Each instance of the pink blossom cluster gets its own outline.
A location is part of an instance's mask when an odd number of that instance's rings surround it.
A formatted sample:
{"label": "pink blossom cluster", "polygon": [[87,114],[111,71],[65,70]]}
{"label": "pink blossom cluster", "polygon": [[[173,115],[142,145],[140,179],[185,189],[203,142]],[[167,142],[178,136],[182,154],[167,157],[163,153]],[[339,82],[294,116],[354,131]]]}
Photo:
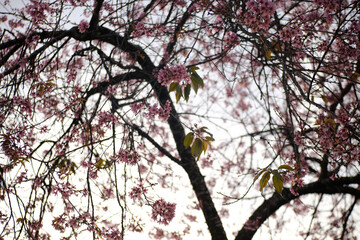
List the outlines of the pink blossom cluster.
{"label": "pink blossom cluster", "polygon": [[164,26],[159,24],[155,24],[150,27],[147,27],[144,23],[144,18],[143,20],[137,23],[132,34],[135,38],[138,38],[144,35],[147,37],[155,36],[161,34],[165,32],[167,28]]}
{"label": "pink blossom cluster", "polygon": [[0,22],[6,22],[8,19],[6,15],[5,15],[1,17],[0,18]]}
{"label": "pink blossom cluster", "polygon": [[158,107],[158,106],[155,102],[155,104],[151,106],[150,104],[147,108],[147,109],[148,112],[143,114],[149,119],[152,120],[157,116],[158,116],[158,118],[164,121],[167,121],[168,117],[169,119],[171,109],[169,100],[165,104],[164,108]]}
{"label": "pink blossom cluster", "polygon": [[122,232],[121,232],[120,228],[115,225],[105,228],[104,226],[101,231],[101,236],[104,238],[102,239],[113,240],[123,240]]}
{"label": "pink blossom cluster", "polygon": [[68,182],[64,183],[59,183],[52,188],[52,194],[53,192],[56,196],[59,192],[60,193],[63,199],[68,199],[73,195],[77,195],[76,189],[75,186],[74,186]]}
{"label": "pink blossom cluster", "polygon": [[[275,3],[269,0],[251,0],[246,3],[247,8],[247,12],[244,15],[244,20],[245,24],[251,27],[256,31],[261,30],[266,31],[269,29],[271,21],[271,16],[273,16],[275,12],[276,8],[276,7]],[[239,13],[242,14],[242,12]]]}
{"label": "pink blossom cluster", "polygon": [[317,5],[326,9],[326,11],[335,12],[341,9],[341,3],[347,1],[339,0],[314,0],[314,3]]}
{"label": "pink blossom cluster", "polygon": [[180,65],[176,65],[172,66],[171,67],[167,66],[160,70],[157,75],[158,81],[161,85],[166,86],[173,82],[181,83],[184,85],[190,83],[190,76],[186,69],[185,65],[181,64]]}
{"label": "pink blossom cluster", "polygon": [[142,103],[134,103],[130,105],[130,107],[133,113],[136,114],[144,107],[144,104]]}
{"label": "pink blossom cluster", "polygon": [[18,27],[22,28],[24,27],[24,23],[20,20],[18,20],[10,19],[8,22],[9,26],[13,29],[18,28]]}
{"label": "pink blossom cluster", "polygon": [[146,30],[146,28],[143,22],[142,23],[141,21],[137,23],[133,32],[132,31],[132,35],[136,38],[138,38],[142,36]]}
{"label": "pink blossom cluster", "polygon": [[121,149],[116,155],[111,157],[112,160],[119,161],[129,165],[134,165],[138,163],[140,159],[140,155],[134,150]]}
{"label": "pink blossom cluster", "polygon": [[86,212],[78,216],[77,216],[74,215],[70,216],[65,213],[61,214],[60,216],[56,217],[52,220],[52,226],[57,230],[63,233],[64,231],[65,233],[66,228],[70,228],[77,229],[84,223],[90,225],[90,224],[94,224],[92,220],[91,219],[91,215],[87,212]]}
{"label": "pink blossom cluster", "polygon": [[77,69],[73,67],[69,69],[67,75],[67,84],[69,84],[74,81],[76,80],[77,73]]}
{"label": "pink blossom cluster", "polygon": [[31,151],[31,150],[27,144],[22,140],[21,139],[22,136],[13,134],[2,134],[1,136],[0,145],[1,143],[2,152],[8,157],[16,162],[17,161],[19,157],[27,156]]}
{"label": "pink blossom cluster", "polygon": [[27,113],[27,114],[31,115],[33,110],[32,109],[32,105],[29,98],[25,98],[21,96],[16,96],[13,98],[13,102],[12,102],[14,106],[18,106],[20,107],[20,111],[25,114]]}
{"label": "pink blossom cluster", "polygon": [[[280,34],[280,39],[285,42],[289,42],[290,41],[298,38],[302,33],[303,32],[299,29],[301,28],[291,27],[286,27],[280,31],[279,36]],[[299,47],[298,45],[297,47]]]}
{"label": "pink blossom cluster", "polygon": [[151,218],[159,223],[161,223],[165,225],[168,225],[174,217],[175,216],[175,212],[176,204],[174,203],[170,203],[166,202],[162,199],[158,200],[152,205],[152,214]]}
{"label": "pink blossom cluster", "polygon": [[133,187],[129,195],[131,199],[136,200],[142,200],[142,195],[146,193],[147,191],[147,189],[143,187],[142,183],[138,184],[137,186]]}
{"label": "pink blossom cluster", "polygon": [[234,46],[238,45],[240,40],[240,39],[237,35],[236,33],[232,32],[227,32],[224,40],[225,50],[231,49]]}
{"label": "pink blossom cluster", "polygon": [[28,13],[31,17],[35,26],[42,22],[46,19],[47,13],[52,13],[52,11],[48,3],[38,2],[40,1],[34,0],[30,0],[31,4],[29,4],[26,8],[26,13]]}
{"label": "pink blossom cluster", "polygon": [[105,200],[112,198],[115,196],[114,193],[113,189],[110,185],[110,187],[106,187],[104,186],[102,191],[101,194],[101,198]]}
{"label": "pink blossom cluster", "polygon": [[317,128],[318,138],[319,142],[321,146],[324,150],[329,149],[333,149],[335,143],[334,138],[334,127],[332,123],[323,123]]}
{"label": "pink blossom cluster", "polygon": [[18,175],[15,181],[15,183],[19,183],[20,184],[25,180],[27,180],[27,170],[23,171],[25,172],[21,172],[19,176]]}
{"label": "pink blossom cluster", "polygon": [[69,2],[73,7],[80,6],[78,5],[83,5],[85,3],[89,1],[90,0],[64,0],[65,3]]}
{"label": "pink blossom cluster", "polygon": [[82,33],[86,32],[86,31],[90,26],[88,21],[83,19],[82,21],[81,19],[79,26],[78,24],[78,29],[80,33]]}
{"label": "pink blossom cluster", "polygon": [[80,164],[81,164],[81,166],[88,169],[88,173],[90,178],[92,179],[96,179],[98,176],[99,166],[96,165],[100,159],[101,158],[96,158],[96,163],[94,164],[95,163],[93,163],[89,160],[82,160]]}
{"label": "pink blossom cluster", "polygon": [[110,112],[100,111],[97,116],[98,118],[98,125],[101,127],[105,126],[107,127],[111,127],[112,125],[112,123],[114,123],[118,121],[117,117],[112,113]]}

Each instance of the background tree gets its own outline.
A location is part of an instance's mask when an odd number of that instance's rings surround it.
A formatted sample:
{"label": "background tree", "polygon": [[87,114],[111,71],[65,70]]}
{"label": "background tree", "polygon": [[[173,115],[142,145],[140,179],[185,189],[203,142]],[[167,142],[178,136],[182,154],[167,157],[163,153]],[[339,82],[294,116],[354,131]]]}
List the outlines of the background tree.
{"label": "background tree", "polygon": [[296,1],[285,0],[215,1],[168,1],[72,0],[54,1],[50,0],[10,1],[1,1],[0,86],[1,165],[0,239],[46,239],[62,237],[68,239],[92,235],[93,239],[125,239],[136,232],[146,233],[152,238],[181,239],[196,234],[205,239],[251,239],[254,235],[278,238],[291,227],[291,235],[306,239],[355,239],[360,233],[355,227],[359,215],[360,103],[359,99],[360,51],[359,0]]}

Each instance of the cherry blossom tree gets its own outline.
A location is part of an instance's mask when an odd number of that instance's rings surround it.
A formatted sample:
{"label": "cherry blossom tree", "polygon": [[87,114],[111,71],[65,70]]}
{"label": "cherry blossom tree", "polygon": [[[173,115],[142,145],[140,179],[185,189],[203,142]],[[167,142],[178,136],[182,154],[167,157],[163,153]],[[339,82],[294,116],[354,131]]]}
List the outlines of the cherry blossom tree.
{"label": "cherry blossom tree", "polygon": [[359,99],[360,59],[360,0],[322,0],[304,1],[282,0],[196,0],[192,1],[174,0],[121,1],[117,0],[30,0],[25,2],[2,0],[0,10],[1,33],[0,54],[0,239],[88,239],[130,239],[134,236],[156,239],[225,239],[280,238],[284,233],[294,239],[354,239],[359,236],[360,160],[360,103]]}

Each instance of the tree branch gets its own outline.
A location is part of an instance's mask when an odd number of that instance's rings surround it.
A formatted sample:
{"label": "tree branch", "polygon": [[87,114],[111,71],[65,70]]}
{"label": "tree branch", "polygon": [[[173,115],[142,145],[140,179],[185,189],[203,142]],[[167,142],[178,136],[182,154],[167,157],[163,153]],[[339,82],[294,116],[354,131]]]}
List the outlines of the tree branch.
{"label": "tree branch", "polygon": [[98,26],[100,14],[100,11],[103,4],[104,0],[94,0],[94,1],[96,4],[96,6],[93,13],[92,17],[90,21],[90,25],[88,30],[90,31],[94,30]]}
{"label": "tree branch", "polygon": [[252,238],[263,222],[267,219],[281,207],[291,201],[304,195],[316,193],[317,194],[349,194],[354,196],[359,199],[360,195],[360,190],[344,185],[355,184],[360,184],[360,174],[353,177],[344,177],[337,179],[333,181],[330,179],[320,179],[316,182],[308,184],[303,187],[295,190],[299,194],[295,196],[291,193],[289,189],[283,189],[282,195],[275,193],[268,199],[263,202],[253,213],[248,220],[247,223],[255,223],[257,227],[250,227],[246,223],[244,226],[238,233],[235,240],[248,240],[252,239]]}

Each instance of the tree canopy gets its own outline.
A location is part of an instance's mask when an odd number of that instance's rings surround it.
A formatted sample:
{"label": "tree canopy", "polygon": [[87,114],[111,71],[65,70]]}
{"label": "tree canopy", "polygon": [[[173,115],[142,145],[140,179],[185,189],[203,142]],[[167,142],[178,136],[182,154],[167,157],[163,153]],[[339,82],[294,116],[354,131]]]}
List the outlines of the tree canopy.
{"label": "tree canopy", "polygon": [[86,235],[96,239],[130,239],[134,236],[145,236],[152,239],[188,239],[194,237],[215,240],[265,238],[279,239],[285,233],[293,239],[354,239],[359,236],[360,160],[360,85],[360,0],[321,0],[305,1],[283,0],[90,0],[29,0],[24,2],[4,0],[0,4],[0,219],[0,239],[83,239]]}

